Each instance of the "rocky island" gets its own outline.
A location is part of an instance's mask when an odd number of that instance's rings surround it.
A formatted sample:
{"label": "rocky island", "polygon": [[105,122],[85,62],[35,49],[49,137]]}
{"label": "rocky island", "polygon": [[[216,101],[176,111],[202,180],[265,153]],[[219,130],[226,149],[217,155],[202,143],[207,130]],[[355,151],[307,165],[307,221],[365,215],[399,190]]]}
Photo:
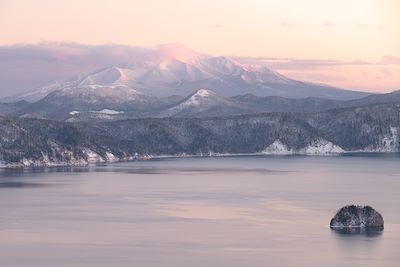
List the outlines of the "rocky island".
{"label": "rocky island", "polygon": [[347,230],[350,232],[358,232],[366,230],[381,231],[384,227],[384,221],[382,215],[370,206],[363,206],[349,205],[341,208],[331,220],[330,225],[331,229],[340,231]]}

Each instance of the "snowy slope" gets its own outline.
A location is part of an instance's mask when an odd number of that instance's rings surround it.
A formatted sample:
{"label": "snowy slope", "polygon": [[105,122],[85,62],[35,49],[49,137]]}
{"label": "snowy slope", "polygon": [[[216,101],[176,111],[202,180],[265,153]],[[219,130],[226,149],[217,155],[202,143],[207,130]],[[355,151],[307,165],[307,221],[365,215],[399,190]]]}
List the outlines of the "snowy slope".
{"label": "snowy slope", "polygon": [[1,102],[6,103],[11,103],[21,101],[25,101],[30,102],[32,103],[40,100],[47,96],[49,94],[55,91],[60,90],[63,88],[73,86],[76,84],[77,79],[69,79],[71,80],[63,81],[56,81],[45,86],[25,93],[12,96],[1,99],[0,103]]}
{"label": "snowy slope", "polygon": [[[117,104],[138,101],[142,98],[148,98],[130,86],[131,77],[133,76],[129,69],[124,69],[113,66],[90,74],[73,84],[56,90],[49,95],[53,98],[67,98],[72,99],[76,98],[77,101],[89,103],[113,103]],[[105,105],[104,108],[108,108]]]}

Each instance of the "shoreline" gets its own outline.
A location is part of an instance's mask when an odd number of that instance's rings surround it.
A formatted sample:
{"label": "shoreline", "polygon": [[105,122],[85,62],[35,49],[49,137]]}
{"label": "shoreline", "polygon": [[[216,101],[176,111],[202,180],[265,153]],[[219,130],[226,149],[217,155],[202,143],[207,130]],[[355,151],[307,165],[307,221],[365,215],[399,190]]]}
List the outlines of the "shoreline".
{"label": "shoreline", "polygon": [[104,160],[94,161],[65,162],[52,162],[48,163],[42,162],[28,161],[32,164],[24,164],[24,161],[16,163],[5,163],[0,161],[0,170],[9,169],[9,170],[16,169],[31,169],[71,167],[81,167],[85,168],[87,167],[98,166],[102,164],[132,162],[165,159],[194,158],[217,158],[222,157],[255,156],[285,157],[329,157],[354,156],[358,156],[373,155],[377,156],[394,155],[400,154],[400,151],[392,152],[368,151],[346,151],[339,153],[310,154],[302,153],[265,153],[261,152],[253,153],[220,153],[198,154],[161,155],[148,155],[138,158],[130,157],[105,161]]}

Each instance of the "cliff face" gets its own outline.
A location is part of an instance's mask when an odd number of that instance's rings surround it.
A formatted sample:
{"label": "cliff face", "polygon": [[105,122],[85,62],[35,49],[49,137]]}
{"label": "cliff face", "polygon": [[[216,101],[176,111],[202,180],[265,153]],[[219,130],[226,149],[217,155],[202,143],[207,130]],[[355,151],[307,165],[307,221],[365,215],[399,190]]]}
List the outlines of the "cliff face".
{"label": "cliff face", "polygon": [[396,104],[383,104],[352,108],[340,109],[324,112],[307,114],[293,113],[274,113],[212,118],[180,118],[140,119],[93,123],[73,123],[27,118],[16,118],[0,117],[0,161],[4,164],[15,166],[46,165],[80,165],[95,162],[132,159],[149,155],[163,155],[227,153],[306,154],[321,154],[340,153],[348,151],[373,152],[395,152],[399,150],[399,134],[398,108]]}

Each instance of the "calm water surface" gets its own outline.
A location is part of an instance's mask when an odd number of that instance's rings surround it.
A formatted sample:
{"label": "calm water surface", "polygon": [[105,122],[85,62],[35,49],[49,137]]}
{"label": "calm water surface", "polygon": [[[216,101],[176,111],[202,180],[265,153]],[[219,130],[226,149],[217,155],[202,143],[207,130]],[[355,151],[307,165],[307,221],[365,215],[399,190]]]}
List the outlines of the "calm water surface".
{"label": "calm water surface", "polygon": [[[0,170],[0,265],[9,267],[18,266],[178,266],[347,266],[400,266],[400,156],[392,154],[381,156],[376,155],[328,157],[300,157],[247,156],[237,157],[162,159],[143,162],[120,163],[86,168],[69,168],[21,171],[15,170]],[[342,235],[329,230],[329,221],[339,207],[350,203],[371,205],[381,212],[385,220],[385,230],[380,234]]]}

